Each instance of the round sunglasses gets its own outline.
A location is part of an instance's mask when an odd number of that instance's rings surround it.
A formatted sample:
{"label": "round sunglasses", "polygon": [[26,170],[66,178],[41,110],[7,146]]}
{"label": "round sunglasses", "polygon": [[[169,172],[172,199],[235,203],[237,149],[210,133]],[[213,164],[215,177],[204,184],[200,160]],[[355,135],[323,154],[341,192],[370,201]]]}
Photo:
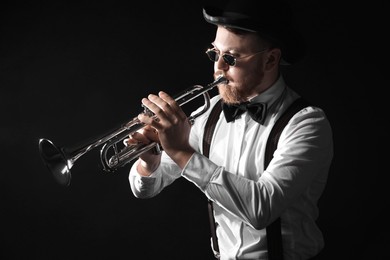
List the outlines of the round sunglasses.
{"label": "round sunglasses", "polygon": [[218,62],[220,56],[223,58],[224,62],[230,66],[235,66],[237,62],[237,60],[251,57],[252,56],[265,52],[265,51],[269,49],[264,49],[260,51],[249,55],[238,57],[232,56],[234,55],[227,53],[223,53],[221,56],[220,53],[215,48],[211,48],[207,50],[206,53],[209,59],[214,62]]}

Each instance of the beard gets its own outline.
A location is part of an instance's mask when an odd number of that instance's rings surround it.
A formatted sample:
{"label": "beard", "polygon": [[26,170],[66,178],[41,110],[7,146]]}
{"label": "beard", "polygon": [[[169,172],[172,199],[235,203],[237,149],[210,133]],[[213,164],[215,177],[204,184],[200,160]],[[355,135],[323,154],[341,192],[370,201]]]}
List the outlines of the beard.
{"label": "beard", "polygon": [[221,95],[223,101],[227,104],[237,104],[242,103],[247,101],[251,98],[259,94],[258,90],[258,86],[259,86],[263,80],[259,79],[253,80],[255,79],[244,80],[241,82],[232,82],[229,78],[229,83],[220,85],[218,87],[219,94]]}
{"label": "beard", "polygon": [[263,70],[259,69],[260,65],[259,66],[255,66],[250,70],[246,70],[246,72],[238,74],[233,77],[224,73],[219,72],[214,75],[215,76],[222,74],[227,78],[228,82],[227,84],[218,85],[218,90],[221,97],[223,101],[227,104],[237,104],[245,102],[257,95],[261,92],[262,86],[264,82],[264,77],[265,75]]}
{"label": "beard", "polygon": [[221,96],[224,103],[229,104],[237,104],[246,101],[244,93],[239,89],[235,87],[232,87],[227,84],[225,85],[218,86],[219,93]]}

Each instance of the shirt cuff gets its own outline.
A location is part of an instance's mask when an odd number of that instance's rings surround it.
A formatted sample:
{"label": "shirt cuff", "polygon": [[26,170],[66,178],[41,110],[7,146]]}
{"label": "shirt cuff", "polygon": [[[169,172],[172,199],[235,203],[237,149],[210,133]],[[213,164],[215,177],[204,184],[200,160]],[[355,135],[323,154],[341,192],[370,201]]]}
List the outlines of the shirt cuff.
{"label": "shirt cuff", "polygon": [[130,171],[129,178],[130,183],[132,191],[135,196],[139,198],[146,198],[151,197],[154,191],[154,186],[157,180],[156,177],[156,172],[153,173],[149,176],[143,176],[138,173],[137,168],[138,163],[139,165],[139,160],[133,164]]}
{"label": "shirt cuff", "polygon": [[200,154],[195,152],[190,159],[187,164],[182,171],[181,175],[188,180],[193,183],[199,188],[203,191],[205,191],[210,181],[210,180],[217,170],[218,166],[211,161],[206,157]]}

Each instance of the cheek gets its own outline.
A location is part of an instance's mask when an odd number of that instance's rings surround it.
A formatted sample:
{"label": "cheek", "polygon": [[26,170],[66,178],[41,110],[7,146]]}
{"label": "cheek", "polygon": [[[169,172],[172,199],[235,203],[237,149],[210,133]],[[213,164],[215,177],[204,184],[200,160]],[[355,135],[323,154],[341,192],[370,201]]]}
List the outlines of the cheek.
{"label": "cheek", "polygon": [[264,71],[260,65],[261,64],[252,64],[252,66],[248,66],[241,68],[238,70],[234,72],[234,78],[238,80],[237,81],[238,83],[248,85],[257,84],[260,82],[264,75]]}
{"label": "cheek", "polygon": [[231,78],[231,79],[236,87],[239,88],[240,88],[244,85],[249,81],[249,83],[256,74],[257,74],[254,70],[250,70],[242,68],[235,68],[231,70],[232,71],[228,74]]}

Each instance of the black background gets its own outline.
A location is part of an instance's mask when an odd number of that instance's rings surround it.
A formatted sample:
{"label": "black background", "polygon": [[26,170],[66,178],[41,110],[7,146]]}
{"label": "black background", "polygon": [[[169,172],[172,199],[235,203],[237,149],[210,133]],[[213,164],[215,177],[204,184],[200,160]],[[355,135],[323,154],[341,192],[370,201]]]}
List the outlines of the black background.
{"label": "black background", "polygon": [[[141,200],[132,196],[127,178],[130,164],[113,174],[106,174],[100,169],[98,148],[83,156],[72,169],[72,182],[69,188],[60,187],[44,167],[38,152],[38,140],[44,136],[61,146],[71,145],[101,134],[136,116],[141,111],[140,100],[148,94],[163,90],[173,94],[194,84],[206,84],[212,81],[212,67],[204,52],[214,38],[214,27],[203,21],[201,1],[129,2],[103,1],[84,1],[71,4],[65,1],[2,2],[0,10],[0,117],[1,170],[0,177],[1,226],[0,233],[0,259],[211,259],[206,199],[198,189],[181,178],[153,199]],[[296,15],[296,24],[303,34],[309,46],[306,58],[297,64],[284,69],[286,82],[302,95],[325,110],[332,124],[335,144],[335,156],[326,190],[320,202],[320,217],[318,221],[326,239],[324,259],[383,259],[390,256],[387,249],[389,226],[386,160],[388,121],[385,111],[386,87],[384,66],[386,62],[384,41],[385,27],[385,1],[373,1],[349,4],[338,1],[304,1],[291,1]],[[184,109],[191,112],[193,104]]]}

